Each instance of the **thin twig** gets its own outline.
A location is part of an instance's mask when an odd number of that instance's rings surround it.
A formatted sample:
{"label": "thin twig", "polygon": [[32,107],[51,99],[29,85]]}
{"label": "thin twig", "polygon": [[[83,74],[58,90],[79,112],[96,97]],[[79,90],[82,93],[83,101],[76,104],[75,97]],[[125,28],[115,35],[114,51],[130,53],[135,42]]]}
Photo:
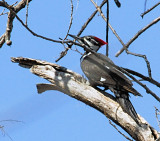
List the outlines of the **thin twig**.
{"label": "thin twig", "polygon": [[107,17],[106,28],[106,41],[108,44],[106,44],[106,56],[109,56],[109,45],[108,37],[109,33],[108,35],[109,31],[109,24],[108,26],[109,22],[109,1],[107,0],[107,9],[106,13]]}
{"label": "thin twig", "polygon": [[9,119],[7,120],[0,120],[0,122],[18,122],[25,123],[22,121]]}
{"label": "thin twig", "polygon": [[[113,33],[124,47],[125,47],[125,45],[121,38],[119,36],[109,22],[108,24]],[[91,1],[94,5],[100,14],[101,16],[105,21],[106,23],[107,21],[107,20],[103,13],[101,9],[101,7],[100,7],[92,0]]]}
{"label": "thin twig", "polygon": [[160,112],[157,107],[153,106],[155,107],[155,111],[156,119],[159,127],[160,129],[160,121],[158,117],[159,114],[160,116]]}
{"label": "thin twig", "polygon": [[[71,16],[70,21],[69,27],[67,33],[65,37],[62,41],[63,42],[64,42],[64,39],[65,41],[71,28],[72,23],[73,19],[73,9],[74,9],[73,5],[73,1],[71,0],[71,14],[70,18]],[[59,57],[57,57],[59,58],[54,61],[57,62],[61,59],[66,55],[68,50],[71,49],[72,45],[70,44],[66,44],[68,45],[67,49],[65,46],[65,50],[61,52]],[[62,43],[63,44],[64,46],[64,43]]]}
{"label": "thin twig", "polygon": [[141,78],[143,79],[138,81],[143,81],[141,80],[146,81],[147,81],[155,85],[160,88],[160,83],[152,78],[148,77],[143,75],[138,72],[134,71],[130,69],[121,67],[122,68],[128,72]]}
{"label": "thin twig", "polygon": [[144,32],[150,27],[155,24],[159,21],[160,21],[160,17],[159,17],[155,19],[149,24],[142,29],[137,32],[128,42],[126,45],[121,44],[124,46],[123,47],[120,51],[117,52],[115,56],[118,57],[125,49],[129,47],[132,42],[136,40],[139,36],[140,35]]}
{"label": "thin twig", "polygon": [[18,2],[17,0],[15,3],[10,6],[12,6],[16,5]]}
{"label": "thin twig", "polygon": [[144,84],[139,81],[134,77],[128,73],[128,72],[123,69],[119,67],[120,70],[132,79],[146,90],[147,93],[152,95],[156,100],[160,102],[160,97],[159,97],[153,92]]}
{"label": "thin twig", "polygon": [[145,0],[144,7],[144,13],[146,11],[147,1],[148,0]]}
{"label": "thin twig", "polygon": [[0,129],[2,133],[3,136],[7,135],[8,138],[12,141],[14,140],[9,136],[9,135],[4,129],[4,128],[5,127],[0,125]]}
{"label": "thin twig", "polygon": [[[4,126],[0,125],[0,129],[2,132],[3,136],[7,135],[8,138],[13,141],[13,140],[9,134],[4,130]],[[21,122],[23,121],[13,120],[0,120],[0,122]]]}
{"label": "thin twig", "polygon": [[[94,17],[98,11],[97,8],[91,15],[88,19],[84,24],[81,29],[78,33],[77,36],[80,36],[84,30],[90,22]],[[99,7],[102,8],[106,2],[106,0],[103,0]]]}
{"label": "thin twig", "polygon": [[70,0],[71,2],[71,9],[70,22],[68,30],[65,38],[64,37],[64,41],[66,39],[71,28],[72,23],[73,19],[73,7],[74,9],[73,5],[73,1],[71,0]]}
{"label": "thin twig", "polygon": [[127,50],[129,49],[126,49],[126,53],[129,54],[139,57],[143,58],[145,61],[147,65],[148,75],[151,79],[152,77],[150,64],[148,60],[146,55],[136,54],[138,53],[133,53],[129,51]]}
{"label": "thin twig", "polygon": [[145,15],[155,8],[160,4],[160,2],[159,2],[152,7],[146,11],[144,9],[144,13],[141,14],[142,19],[144,16]]}
{"label": "thin twig", "polygon": [[128,140],[130,141],[134,141],[131,139],[120,131],[116,126],[116,125],[113,124],[109,118],[108,119],[110,124],[123,136]]}
{"label": "thin twig", "polygon": [[27,25],[28,19],[28,12],[29,4],[28,0],[27,0],[26,5],[27,5],[26,10],[26,22],[25,24],[27,27],[28,23]]}
{"label": "thin twig", "polygon": [[50,41],[58,43],[62,43],[62,41],[52,39],[38,34],[33,31],[27,26],[25,24],[16,14],[15,16],[20,23],[33,35],[40,38]]}
{"label": "thin twig", "polygon": [[0,16],[3,15],[7,14],[9,12],[4,13],[5,9],[4,8],[2,12],[1,12]]}

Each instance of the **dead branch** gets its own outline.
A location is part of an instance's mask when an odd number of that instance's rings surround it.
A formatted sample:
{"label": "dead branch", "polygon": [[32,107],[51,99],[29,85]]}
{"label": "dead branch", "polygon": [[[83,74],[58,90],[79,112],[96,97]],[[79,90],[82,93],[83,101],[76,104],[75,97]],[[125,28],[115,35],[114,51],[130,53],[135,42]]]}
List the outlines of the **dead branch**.
{"label": "dead branch", "polygon": [[6,134],[8,138],[12,141],[13,141],[13,140],[9,134],[4,130],[4,126],[0,125],[0,129],[4,137]]}
{"label": "dead branch", "polygon": [[145,15],[155,8],[160,4],[160,2],[159,2],[152,7],[143,13],[141,15],[142,19],[144,16]]}
{"label": "dead branch", "polygon": [[[92,87],[90,86],[85,82],[83,77],[80,78],[82,79],[77,79],[77,76],[80,77],[80,75],[56,64],[51,63],[44,61],[37,60],[33,59],[19,57],[17,58],[11,58],[12,62],[19,63],[20,66],[23,66],[29,68],[32,73],[49,81],[53,84],[49,85],[51,86],[47,86],[49,91],[50,90],[57,90],[70,96],[85,103],[86,104],[96,109],[105,115],[114,122],[120,126],[133,138],[137,141],[155,141],[155,139],[159,137],[158,133],[156,130],[152,131],[149,124],[147,123],[143,123],[141,127],[127,114],[124,112],[114,98],[110,95],[106,96],[102,92],[98,91]],[[37,89],[38,88],[41,87],[41,88],[46,86],[47,84],[45,85],[38,85]],[[38,91],[42,92],[48,90],[45,88]]]}
{"label": "dead branch", "polygon": [[116,126],[116,124],[115,126],[109,118],[109,122],[118,132],[128,140],[130,141],[134,141],[131,139],[120,131]]}
{"label": "dead branch", "polygon": [[70,0],[71,2],[71,9],[70,22],[68,30],[65,38],[64,39],[65,41],[71,28],[72,23],[73,19],[73,7],[74,9],[72,0]]}
{"label": "dead branch", "polygon": [[[19,11],[25,7],[27,0],[22,0],[15,6],[14,6],[16,3],[12,5],[10,5],[6,2],[5,1],[5,0],[1,1],[0,2],[0,6],[1,6],[8,9],[9,10],[10,10],[8,13],[8,17],[6,31],[0,38],[0,48],[2,47],[5,42],[6,42],[7,45],[11,45],[12,43],[11,39],[10,41],[11,35],[11,34],[13,26],[13,21],[15,17],[15,16]],[[28,0],[29,3],[31,0]],[[14,14],[13,12],[14,10]]]}
{"label": "dead branch", "polygon": [[110,55],[109,54],[109,43],[108,37],[109,33],[109,1],[107,0],[107,8],[106,13],[107,17],[106,28],[106,41],[108,44],[106,44],[106,56]]}
{"label": "dead branch", "polygon": [[146,90],[146,93],[151,94],[156,100],[160,102],[160,97],[159,97],[153,92],[144,84],[142,83],[134,77],[128,73],[128,72],[123,69],[119,67],[119,69],[133,80],[141,86]]}
{"label": "dead branch", "polygon": [[[126,49],[124,48],[129,48],[130,44],[134,41],[143,33],[149,28],[153,25],[157,23],[159,20],[160,22],[160,17],[159,17],[155,19],[149,24],[142,29],[137,32],[128,42],[125,46],[126,47],[122,46],[124,47],[119,51],[117,52],[115,56],[117,57]],[[123,45],[123,44],[122,43],[122,45]]]}
{"label": "dead branch", "polygon": [[0,15],[1,16],[7,14],[7,13],[8,12],[4,13],[5,9],[4,8]]}
{"label": "dead branch", "polygon": [[[84,24],[81,29],[78,33],[77,36],[80,36],[84,30],[94,17],[98,11],[97,8],[91,15],[88,19]],[[106,2],[106,0],[103,0],[99,7],[102,8]]]}
{"label": "dead branch", "polygon": [[151,71],[150,62],[148,60],[146,55],[139,54],[128,51],[128,49],[126,49],[126,53],[129,54],[130,54],[134,56],[140,57],[144,59],[146,63],[148,72],[148,75],[151,79],[152,77]]}
{"label": "dead branch", "polygon": [[28,0],[27,1],[26,6],[27,4],[26,11],[26,22],[25,24],[27,27],[28,23],[28,12],[29,4]]}
{"label": "dead branch", "polygon": [[128,72],[141,78],[143,79],[141,80],[147,81],[157,86],[158,87],[160,87],[160,83],[152,78],[145,76],[142,74],[140,74],[140,73],[127,68],[125,68],[121,67]]}
{"label": "dead branch", "polygon": [[[13,139],[11,137],[4,129],[5,126],[4,125],[0,125],[0,129],[4,137],[6,135],[9,139],[13,141]],[[24,123],[22,121],[14,120],[10,119],[12,120],[0,120],[1,123],[6,122],[20,122]]]}
{"label": "dead branch", "polygon": [[155,112],[156,118],[158,125],[159,129],[160,127],[160,121],[158,117],[160,114],[160,112],[156,106],[155,108]]}
{"label": "dead branch", "polygon": [[62,43],[62,41],[56,40],[43,36],[36,33],[27,26],[25,24],[16,14],[15,16],[20,23],[34,36],[44,39],[48,41],[51,41],[57,43]]}
{"label": "dead branch", "polygon": [[[113,33],[124,47],[125,47],[125,45],[121,38],[119,36],[109,22],[108,25],[112,31]],[[107,19],[104,15],[101,9],[101,7],[100,7],[92,0],[91,1],[94,5],[100,14],[101,16],[105,21],[106,23],[107,21]]]}

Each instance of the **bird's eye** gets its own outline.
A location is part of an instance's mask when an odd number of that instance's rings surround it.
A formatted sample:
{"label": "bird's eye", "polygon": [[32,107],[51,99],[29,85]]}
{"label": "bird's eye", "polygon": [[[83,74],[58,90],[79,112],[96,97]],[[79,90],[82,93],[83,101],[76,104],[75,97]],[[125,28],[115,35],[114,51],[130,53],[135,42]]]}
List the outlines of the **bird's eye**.
{"label": "bird's eye", "polygon": [[90,41],[91,41],[91,38],[90,37],[86,38]]}

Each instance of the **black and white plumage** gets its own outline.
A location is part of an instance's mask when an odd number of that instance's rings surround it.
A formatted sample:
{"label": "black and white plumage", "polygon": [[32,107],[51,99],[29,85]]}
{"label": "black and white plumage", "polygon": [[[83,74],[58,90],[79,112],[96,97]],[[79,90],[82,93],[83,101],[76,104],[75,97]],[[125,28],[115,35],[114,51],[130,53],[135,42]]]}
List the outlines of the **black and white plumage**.
{"label": "black and white plumage", "polygon": [[[114,64],[108,57],[102,54],[98,53],[95,54],[88,51],[86,52],[85,52],[81,58],[81,67],[84,73],[88,79],[91,85],[91,86],[95,87],[100,86],[104,87],[106,89],[110,89],[115,95],[117,100],[121,106],[123,110],[127,113],[138,123],[138,117],[136,112],[132,104],[129,99],[129,93],[131,93],[136,96],[141,96],[141,94],[136,91],[132,86],[133,85],[131,81],[120,71],[119,67]],[[89,36],[79,37],[73,35],[69,35],[78,41],[80,43],[85,45],[91,49],[97,52],[100,47],[105,44],[107,44],[106,42],[98,38],[93,36]]]}

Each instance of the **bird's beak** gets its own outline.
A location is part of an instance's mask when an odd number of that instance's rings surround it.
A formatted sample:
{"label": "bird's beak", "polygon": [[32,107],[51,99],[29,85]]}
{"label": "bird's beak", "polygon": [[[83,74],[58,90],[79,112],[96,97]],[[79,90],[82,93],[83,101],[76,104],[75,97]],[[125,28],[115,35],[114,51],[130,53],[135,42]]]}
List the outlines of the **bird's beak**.
{"label": "bird's beak", "polygon": [[68,34],[68,35],[76,40],[81,40],[81,38],[77,36],[70,34]]}

